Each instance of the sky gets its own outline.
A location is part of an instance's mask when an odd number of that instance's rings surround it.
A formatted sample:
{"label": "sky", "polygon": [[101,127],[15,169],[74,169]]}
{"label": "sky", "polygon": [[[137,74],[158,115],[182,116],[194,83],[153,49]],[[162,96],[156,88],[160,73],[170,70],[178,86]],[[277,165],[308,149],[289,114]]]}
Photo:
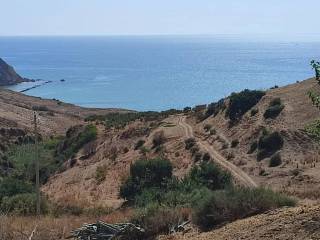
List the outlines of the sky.
{"label": "sky", "polygon": [[320,38],[319,18],[320,14],[320,0],[314,0],[224,0],[0,0],[0,36],[35,35],[159,35],[218,34],[228,34],[251,35],[267,34],[277,36],[287,36],[291,35]]}

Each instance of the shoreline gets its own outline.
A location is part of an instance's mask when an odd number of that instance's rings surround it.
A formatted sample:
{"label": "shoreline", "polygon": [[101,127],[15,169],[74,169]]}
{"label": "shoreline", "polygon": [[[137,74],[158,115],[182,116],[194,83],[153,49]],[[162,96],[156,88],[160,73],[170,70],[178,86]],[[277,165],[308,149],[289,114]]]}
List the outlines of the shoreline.
{"label": "shoreline", "polygon": [[37,84],[31,87],[29,87],[19,91],[20,93],[24,93],[30,90],[40,87],[49,83],[52,83],[52,81],[46,81],[40,84]]}

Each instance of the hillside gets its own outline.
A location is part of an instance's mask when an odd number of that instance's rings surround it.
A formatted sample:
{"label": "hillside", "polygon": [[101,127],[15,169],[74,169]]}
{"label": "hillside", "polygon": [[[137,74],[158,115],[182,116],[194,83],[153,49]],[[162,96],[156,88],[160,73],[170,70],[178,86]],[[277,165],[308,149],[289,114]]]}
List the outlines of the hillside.
{"label": "hillside", "polygon": [[[319,84],[313,79],[309,79],[304,81],[283,87],[269,90],[254,108],[258,111],[253,117],[249,110],[236,125],[231,126],[225,116],[225,112],[221,112],[214,117],[210,117],[203,122],[194,124],[196,128],[196,133],[201,138],[209,142],[216,148],[220,150],[220,153],[245,172],[258,184],[289,193],[302,198],[315,199],[319,199],[320,180],[319,173],[320,169],[319,148],[319,144],[306,133],[305,127],[313,122],[320,117],[320,111],[313,105],[308,95],[308,91],[312,90],[316,92],[320,92]],[[270,132],[279,132],[284,140],[283,146],[279,151],[283,162],[277,167],[269,167],[269,158],[261,160],[257,160],[257,150],[250,154],[248,152],[251,146],[261,135],[262,129],[266,129]],[[276,118],[265,119],[264,114],[271,101],[279,97],[284,107],[280,114]],[[206,124],[210,124],[219,133],[215,136],[208,136],[204,129]],[[231,142],[235,140],[240,143],[236,146],[231,148]],[[229,148],[223,149],[223,145],[227,142]]]}
{"label": "hillside", "polygon": [[237,221],[207,233],[200,233],[196,231],[185,234],[178,234],[171,236],[163,236],[159,237],[159,240],[180,240],[184,239],[197,240],[207,240],[211,239],[218,240],[249,239],[279,239],[284,240],[297,239],[301,240],[306,239],[320,239],[320,207],[310,207],[302,206],[304,207],[299,207],[287,209],[286,208],[273,211],[267,213]]}
{"label": "hillside", "polygon": [[[59,170],[46,173],[49,178],[45,180],[42,191],[50,201],[67,209],[113,209],[118,221],[130,219],[132,215],[132,209],[123,208],[124,213],[118,210],[126,202],[119,195],[120,187],[130,175],[130,166],[140,159],[152,159],[160,156],[171,161],[173,169],[173,175],[180,179],[188,175],[194,166],[199,166],[201,162],[214,162],[231,174],[234,184],[254,189],[259,186],[266,186],[276,191],[286,193],[298,199],[300,205],[305,204],[309,206],[276,210],[228,224],[211,232],[199,234],[196,229],[187,235],[189,239],[230,239],[250,237],[254,239],[267,239],[280,236],[284,239],[304,239],[308,237],[318,237],[319,226],[314,224],[319,213],[320,183],[319,143],[305,128],[320,117],[320,110],[313,106],[307,94],[311,90],[320,93],[320,88],[314,78],[283,87],[270,89],[264,93],[248,91],[251,97],[239,98],[249,100],[251,106],[236,120],[230,121],[230,109],[235,98],[235,94],[212,105],[187,108],[183,111],[171,110],[159,113],[153,112],[141,113],[115,109],[91,109],[83,108],[55,100],[50,100],[32,97],[6,90],[0,90],[0,109],[1,143],[13,135],[13,141],[5,145],[16,144],[23,149],[9,154],[9,159],[16,156],[21,159],[20,152],[26,152],[22,144],[14,141],[20,135],[31,134],[33,128],[32,121],[33,112],[37,110],[39,118],[39,128],[44,139],[58,141],[54,149],[54,157],[47,153],[47,158],[40,161],[59,161]],[[266,112],[275,102],[279,111],[272,118],[266,117]],[[95,135],[82,141],[90,133],[83,134],[87,129],[92,129]],[[251,98],[257,95],[262,96],[252,104]],[[179,234],[168,237],[172,239],[182,239]],[[186,208],[184,213],[190,218],[190,209]],[[208,113],[209,106],[214,106],[215,111]],[[193,146],[188,148],[187,143],[191,138]],[[5,173],[7,166],[3,164]],[[63,136],[62,139],[55,136]],[[275,164],[271,165],[273,159]]]}
{"label": "hillside", "polygon": [[[195,163],[194,158],[190,152],[185,150],[184,142],[186,138],[195,137],[199,143],[201,153],[209,152],[213,160],[231,172],[238,184],[248,186],[266,186],[305,199],[314,201],[319,199],[320,167],[318,156],[318,143],[309,136],[304,130],[305,126],[320,117],[320,111],[313,106],[307,94],[308,90],[313,89],[319,90],[317,83],[312,79],[304,81],[281,88],[269,90],[259,103],[254,107],[260,110],[255,116],[251,117],[249,110],[237,125],[230,127],[229,122],[225,116],[225,112],[221,112],[215,117],[210,117],[203,121],[199,122],[193,113],[173,115],[165,119],[154,122],[144,122],[138,121],[129,124],[123,129],[105,130],[102,124],[99,128],[99,136],[95,144],[96,148],[95,153],[84,161],[80,161],[82,153],[79,153],[77,164],[64,172],[52,177],[42,190],[52,198],[61,202],[77,203],[82,206],[88,206],[94,204],[108,206],[119,206],[122,201],[118,196],[119,186],[128,174],[130,164],[143,156],[140,150],[133,149],[140,138],[145,140],[147,149],[152,149],[152,138],[158,131],[164,131],[167,140],[164,145],[164,156],[172,161],[175,175],[183,177]],[[275,167],[269,167],[269,158],[258,162],[256,153],[247,154],[253,141],[259,139],[259,133],[264,126],[270,131],[279,131],[284,140],[284,145],[280,151],[282,160],[281,166]],[[277,118],[265,120],[263,114],[271,99],[280,97],[286,107]],[[105,180],[98,182],[95,178],[97,169],[104,166]],[[213,136],[204,130],[204,125],[211,124],[217,133]],[[239,140],[239,144],[235,147],[231,147],[231,142],[235,139]],[[151,150],[146,153],[149,158],[158,154]],[[113,157],[116,150],[116,158]]]}
{"label": "hillside", "polygon": [[4,60],[0,58],[0,86],[12,85],[23,82],[28,80],[23,78],[18,74],[16,73],[13,67],[7,64]]}

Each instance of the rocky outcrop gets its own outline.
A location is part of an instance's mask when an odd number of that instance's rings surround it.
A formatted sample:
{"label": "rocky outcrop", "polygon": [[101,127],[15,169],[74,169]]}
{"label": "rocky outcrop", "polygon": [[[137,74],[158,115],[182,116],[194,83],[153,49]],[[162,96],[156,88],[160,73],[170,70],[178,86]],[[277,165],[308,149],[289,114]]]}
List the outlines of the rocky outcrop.
{"label": "rocky outcrop", "polygon": [[26,81],[28,81],[28,79],[23,78],[18,74],[15,71],[13,67],[7,64],[4,60],[0,58],[0,86],[11,85],[12,85]]}

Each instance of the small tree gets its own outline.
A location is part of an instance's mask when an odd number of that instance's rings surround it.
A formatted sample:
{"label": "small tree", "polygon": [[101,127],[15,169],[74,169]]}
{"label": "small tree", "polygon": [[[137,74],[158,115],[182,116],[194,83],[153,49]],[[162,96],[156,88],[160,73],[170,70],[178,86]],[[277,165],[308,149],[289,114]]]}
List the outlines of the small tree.
{"label": "small tree", "polygon": [[319,82],[320,78],[320,62],[318,62],[314,60],[312,60],[310,64],[315,71],[316,76],[316,80],[318,80]]}

